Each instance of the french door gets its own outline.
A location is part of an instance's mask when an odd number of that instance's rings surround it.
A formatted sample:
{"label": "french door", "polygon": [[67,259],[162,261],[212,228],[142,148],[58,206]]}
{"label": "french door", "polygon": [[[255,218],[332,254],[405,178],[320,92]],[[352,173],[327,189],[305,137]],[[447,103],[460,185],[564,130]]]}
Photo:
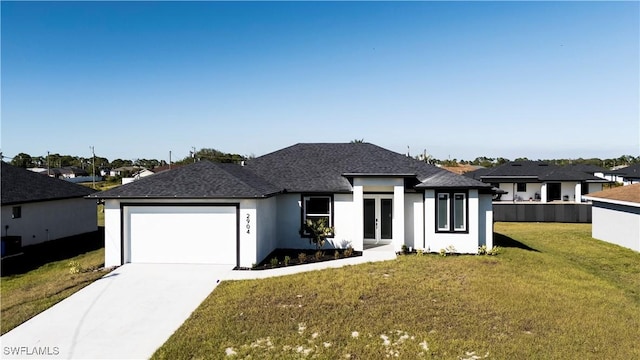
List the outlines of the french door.
{"label": "french door", "polygon": [[364,194],[364,218],[363,222],[364,230],[364,240],[368,243],[378,243],[382,241],[389,242],[392,238],[393,201],[392,195],[368,195]]}

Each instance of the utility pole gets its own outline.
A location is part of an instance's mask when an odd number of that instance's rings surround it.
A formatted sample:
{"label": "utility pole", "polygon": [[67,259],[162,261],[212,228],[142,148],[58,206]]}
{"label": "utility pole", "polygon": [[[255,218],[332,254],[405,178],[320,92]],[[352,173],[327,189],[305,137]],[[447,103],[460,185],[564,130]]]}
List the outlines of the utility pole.
{"label": "utility pole", "polygon": [[172,153],[171,155],[171,149],[169,152],[169,170],[171,170],[171,161],[172,161],[171,157]]}
{"label": "utility pole", "polygon": [[92,178],[92,183],[94,191],[95,189],[95,157],[94,146],[90,146],[90,148],[92,152],[92,166],[93,168],[92,173],[93,171]]}
{"label": "utility pole", "polygon": [[47,151],[47,176],[51,177],[50,176],[50,171],[49,156],[49,151]]}
{"label": "utility pole", "polygon": [[195,164],[196,160],[196,148],[194,147],[192,147],[192,151],[193,161]]}

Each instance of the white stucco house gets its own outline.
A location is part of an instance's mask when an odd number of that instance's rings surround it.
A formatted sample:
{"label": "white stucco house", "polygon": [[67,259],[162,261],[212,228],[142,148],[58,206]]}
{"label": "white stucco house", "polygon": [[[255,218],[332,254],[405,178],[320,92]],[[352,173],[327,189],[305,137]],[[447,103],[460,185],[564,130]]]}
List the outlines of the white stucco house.
{"label": "white stucco house", "polygon": [[403,245],[432,252],[452,246],[460,253],[477,253],[479,246],[493,247],[492,194],[490,185],[453,173],[368,143],[315,143],[294,145],[248,161],[244,165],[215,163],[202,161],[151,176],[117,188],[89,195],[105,203],[105,262],[107,267],[129,263],[214,263],[248,267],[261,261],[277,248],[303,249],[313,247],[300,231],[304,220],[324,218],[336,229],[323,248],[345,248],[349,246],[362,252],[367,244],[391,244],[399,252]]}
{"label": "white stucco house", "polygon": [[585,197],[592,202],[592,237],[635,250],[640,252],[640,183],[619,187],[589,194]]}
{"label": "white stucco house", "polygon": [[602,190],[602,184],[610,182],[603,177],[594,175],[594,173],[600,175],[599,168],[572,165],[560,166],[541,161],[514,161],[492,168],[486,168],[466,173],[464,175],[491,185],[505,193],[499,197],[501,201],[535,201],[543,203],[555,201],[568,201],[578,203],[583,202],[583,195],[588,193]]}
{"label": "white stucco house", "polygon": [[97,214],[96,201],[87,200],[83,197],[96,192],[92,189],[63,180],[50,177],[36,173],[2,162],[0,175],[1,179],[1,228],[3,240],[19,238],[21,246],[33,245],[47,241],[90,232],[97,230]]}

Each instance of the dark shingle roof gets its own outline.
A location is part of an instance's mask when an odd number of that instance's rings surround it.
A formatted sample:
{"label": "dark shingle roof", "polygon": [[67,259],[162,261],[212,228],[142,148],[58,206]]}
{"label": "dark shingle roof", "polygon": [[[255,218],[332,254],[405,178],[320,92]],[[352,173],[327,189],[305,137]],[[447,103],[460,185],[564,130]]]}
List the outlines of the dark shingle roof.
{"label": "dark shingle roof", "polygon": [[251,160],[244,166],[203,161],[170,171],[162,172],[116,188],[92,195],[99,198],[245,198],[269,196],[283,191],[294,192],[352,192],[352,187],[348,178],[355,176],[395,176],[415,179],[414,183],[420,183],[419,188],[452,188],[457,187],[485,189],[491,188],[487,184],[461,176],[422,162],[368,143],[316,143],[314,144],[297,144]]}
{"label": "dark shingle roof", "polygon": [[217,163],[204,160],[199,162],[144,178],[125,185],[92,195],[91,197],[105,198],[245,198],[264,197],[278,193],[281,189],[268,182],[249,170],[237,164]]}
{"label": "dark shingle roof", "polygon": [[640,178],[640,164],[635,164],[627,167],[618,169],[613,171],[607,172],[609,174],[613,174],[625,177],[626,178]]}
{"label": "dark shingle roof", "polygon": [[421,161],[399,154],[369,143],[305,143],[291,146],[257,158],[247,163],[247,167],[262,176],[269,181],[280,186],[290,192],[351,192],[352,188],[347,177],[357,175],[395,175],[403,177],[413,177],[423,184],[419,186],[423,188],[448,187],[464,187],[485,188],[485,184],[452,173]]}
{"label": "dark shingle roof", "polygon": [[23,203],[54,200],[81,197],[94,193],[95,190],[63,180],[53,178],[7,164],[8,163],[2,162],[1,169],[1,199],[2,205],[18,204]]}
{"label": "dark shingle roof", "polygon": [[[510,181],[539,181],[543,182],[548,181],[575,181],[598,182],[608,182],[603,179],[582,171],[574,169],[570,166],[558,166],[539,161],[519,161],[515,162],[510,162],[491,169],[484,173],[479,173],[481,180],[487,182]],[[477,176],[475,172],[469,175]]]}
{"label": "dark shingle roof", "polygon": [[583,172],[591,174],[598,173],[598,172],[603,173],[607,171],[603,168],[599,166],[590,164],[570,164],[572,165],[568,165],[568,167],[574,170]]}

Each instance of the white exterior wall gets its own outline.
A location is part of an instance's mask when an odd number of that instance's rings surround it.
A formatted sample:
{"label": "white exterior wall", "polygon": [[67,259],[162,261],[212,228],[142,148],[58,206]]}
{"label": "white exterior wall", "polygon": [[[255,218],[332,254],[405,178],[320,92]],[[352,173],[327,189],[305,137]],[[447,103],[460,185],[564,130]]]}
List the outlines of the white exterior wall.
{"label": "white exterior wall", "polygon": [[[253,262],[258,263],[267,257],[271,252],[277,248],[276,218],[277,216],[277,201],[275,197],[271,198],[256,200],[256,210],[255,221],[251,221],[247,222],[247,213],[243,217],[241,211],[240,228],[246,233],[248,223],[250,231],[257,235],[256,250],[256,257]],[[241,263],[245,263],[248,259],[243,262],[241,258]]]}
{"label": "white exterior wall", "polygon": [[592,212],[592,237],[598,239],[629,248],[636,251],[640,251],[640,207],[609,204],[597,201],[593,201]]}
{"label": "white exterior wall", "polygon": [[334,238],[327,239],[327,241],[332,247],[339,248],[346,248],[349,246],[355,247],[357,242],[355,236],[355,229],[354,224],[358,222],[354,210],[353,194],[334,194],[334,228],[335,234]]}
{"label": "white exterior wall", "polygon": [[295,194],[286,194],[278,195],[276,199],[277,203],[276,228],[277,240],[277,247],[282,248],[300,249],[303,248],[313,248],[314,245],[309,243],[308,238],[302,238],[299,233],[301,226],[301,194],[293,193]]}
{"label": "white exterior wall", "polygon": [[[436,232],[436,213],[435,190],[425,190],[425,202],[424,206],[425,220],[425,247],[428,252],[437,252],[450,246],[454,247],[457,253],[463,253],[476,254],[478,250],[480,231],[480,221],[479,217],[480,204],[478,190],[473,189],[468,192],[468,215],[467,223],[468,233],[440,233]],[[488,230],[485,225],[482,229],[486,235]],[[488,216],[485,210],[483,218]]]}
{"label": "white exterior wall", "polygon": [[478,246],[486,245],[488,250],[492,249],[493,245],[493,221],[492,198],[492,194],[479,194],[479,202],[478,209],[479,207],[478,219],[479,229],[478,233],[479,237],[478,242]]}
{"label": "white exterior wall", "polygon": [[404,244],[415,249],[424,249],[424,213],[423,194],[419,193],[407,193],[405,196],[405,239]]}
{"label": "white exterior wall", "polygon": [[575,202],[580,202],[581,195],[579,192],[577,198],[576,196],[576,192],[579,187],[580,187],[580,183],[572,182],[561,182],[561,200],[563,200],[564,196],[568,196],[568,201]]}
{"label": "white exterior wall", "polygon": [[[89,232],[97,231],[97,201],[81,198],[67,199],[19,204],[2,206],[1,217],[1,225],[2,235],[17,236],[22,236],[22,246],[32,245],[48,241]],[[12,219],[12,206],[21,206],[21,218]]]}
{"label": "white exterior wall", "polygon": [[501,195],[501,201],[513,201],[516,196],[520,197],[522,201],[528,201],[531,197],[531,199],[535,199],[535,194],[538,193],[542,200],[543,193],[542,188],[543,184],[539,183],[527,183],[525,192],[517,192],[517,183],[499,183],[499,188],[509,193]]}
{"label": "white exterior wall", "polygon": [[[172,201],[153,199],[149,200],[141,199],[134,199],[136,200],[124,201],[125,203],[146,204],[176,204],[183,205],[188,203],[209,204],[214,205],[218,203],[240,203],[240,224],[238,229],[240,237],[240,266],[245,267],[249,267],[263,259],[258,259],[257,235],[261,220],[257,218],[257,202],[270,199],[209,199],[205,200],[199,199],[181,199],[176,201]],[[122,265],[121,258],[121,233],[127,234],[126,224],[121,224],[120,209],[120,200],[111,199],[107,199],[104,206],[105,216],[105,266],[117,266]],[[251,220],[249,234],[246,230],[246,218],[248,214]],[[267,247],[260,248],[261,252],[267,251]],[[268,203],[263,205],[267,209],[271,206]],[[185,236],[189,236],[185,228]],[[266,233],[270,231],[267,226]],[[126,226],[123,232],[122,226]],[[126,220],[126,213],[124,217]]]}

